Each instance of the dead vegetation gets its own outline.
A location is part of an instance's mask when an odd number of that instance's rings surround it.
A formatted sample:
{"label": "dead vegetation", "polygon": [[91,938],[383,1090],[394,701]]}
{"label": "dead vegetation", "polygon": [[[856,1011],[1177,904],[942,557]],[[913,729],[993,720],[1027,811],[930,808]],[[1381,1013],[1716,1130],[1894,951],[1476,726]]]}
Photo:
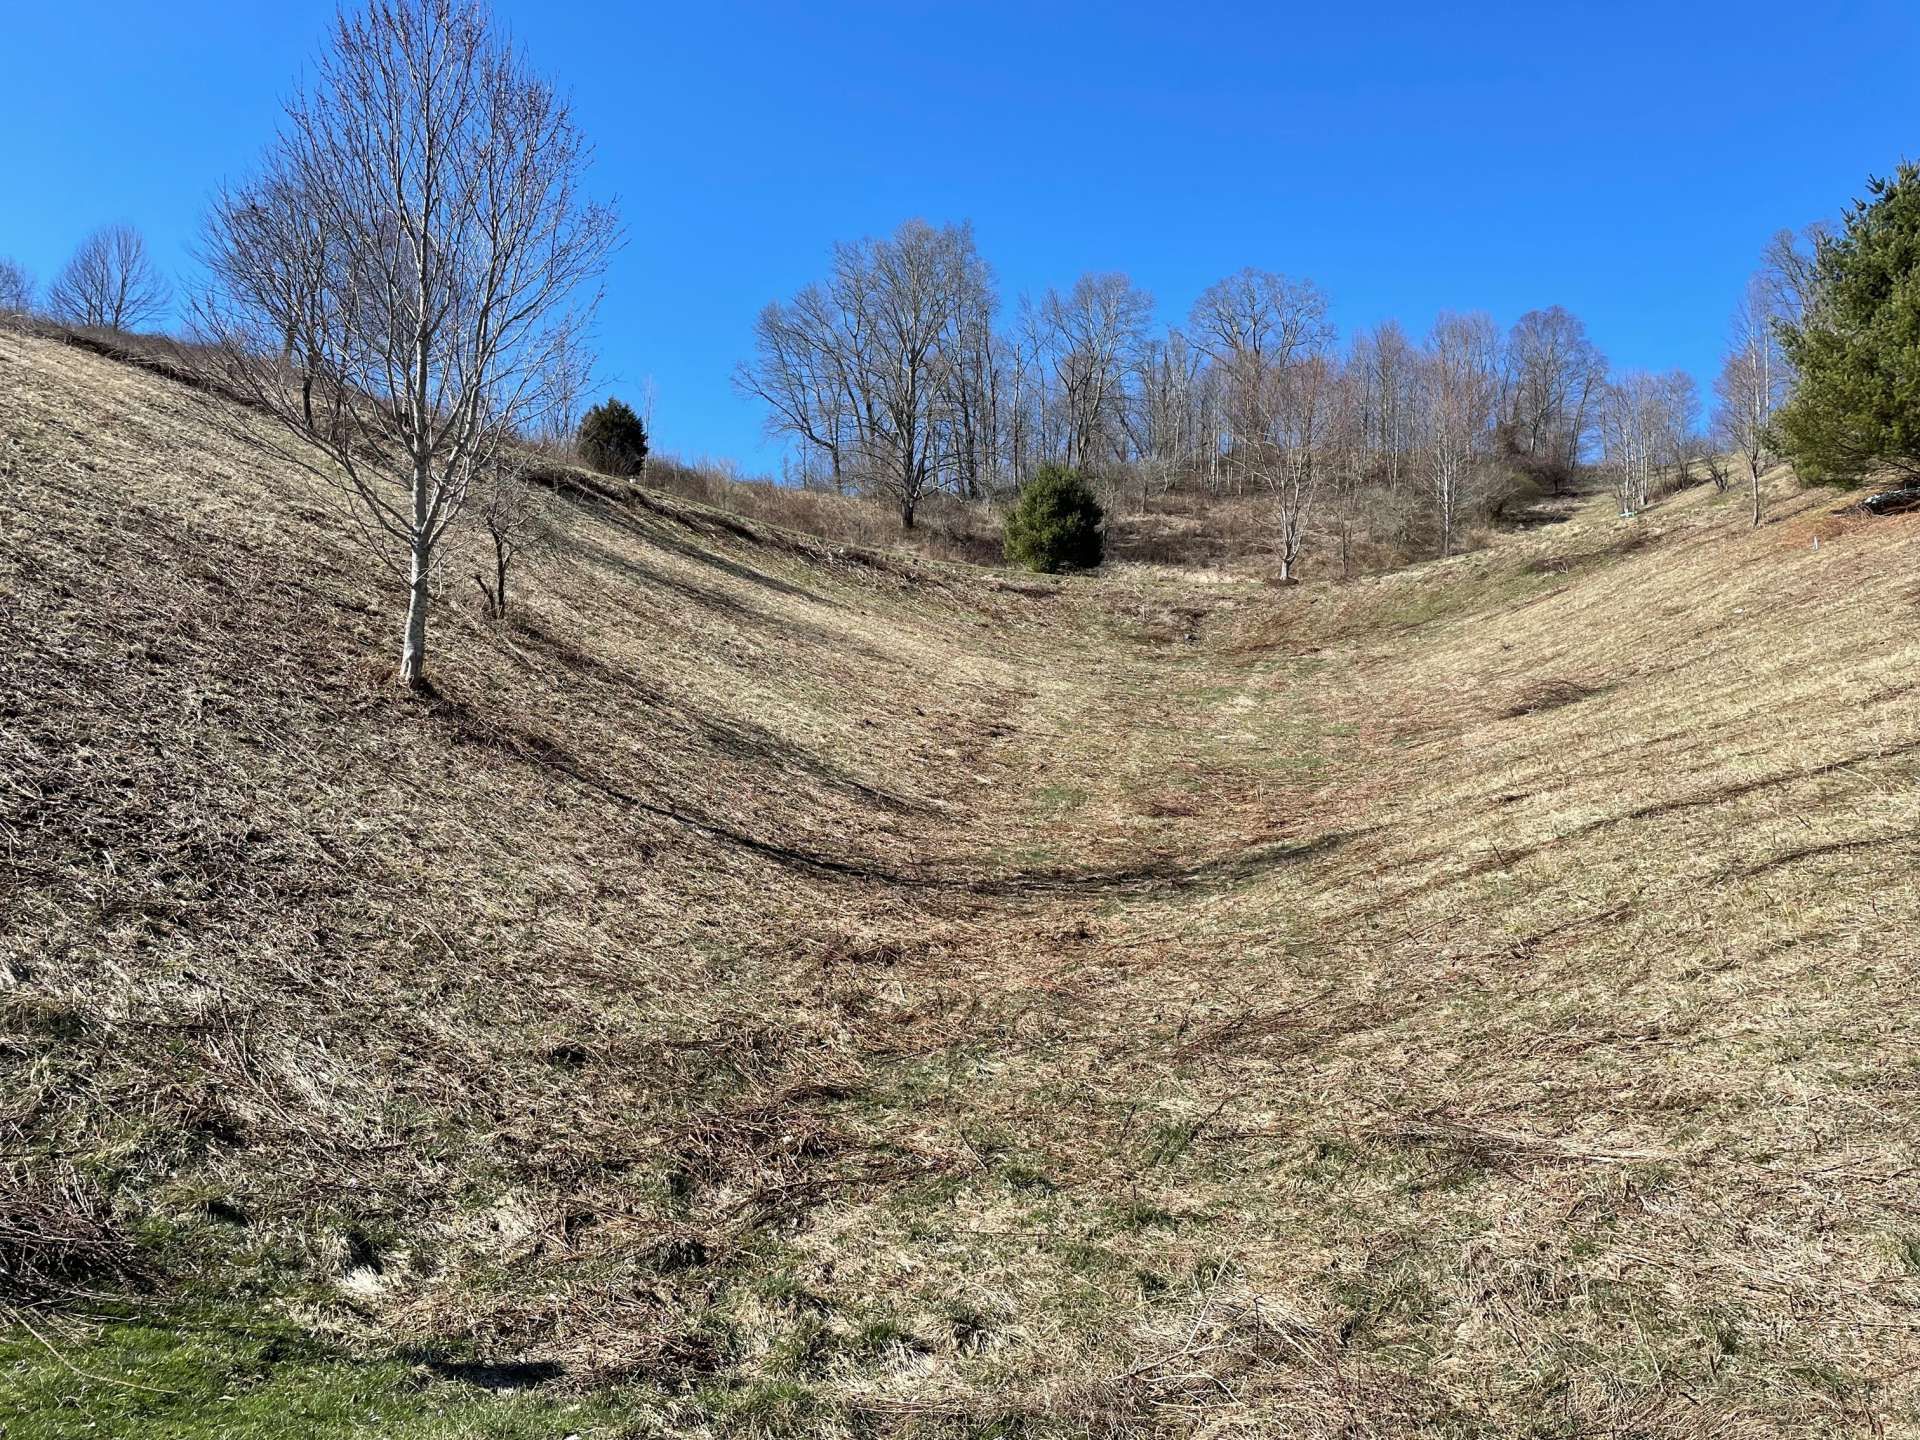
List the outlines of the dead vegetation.
{"label": "dead vegetation", "polygon": [[1920,832],[1908,518],[1841,514],[1779,486],[1759,531],[1703,484],[1622,523],[1597,502],[1482,551],[1397,576],[1287,590],[1139,565],[1069,584],[1014,582],[603,483],[556,486],[560,559],[530,571],[506,621],[452,589],[434,701],[387,685],[391,595],[262,428],[217,397],[70,347],[0,335],[0,1063],[0,1278],[34,1321],[0,1381],[102,1414],[124,1398],[87,1358],[117,1332],[105,1295],[170,1325],[206,1295],[232,1296],[366,1362],[417,1356],[410,1393],[637,1407],[562,1417],[558,1434],[1721,1435],[1900,1433],[1920,1423],[1920,1206],[1913,1197]]}
{"label": "dead vegetation", "polygon": [[1571,678],[1557,677],[1527,682],[1519,688],[1514,701],[1506,713],[1511,719],[1577,703],[1601,692],[1605,686]]}

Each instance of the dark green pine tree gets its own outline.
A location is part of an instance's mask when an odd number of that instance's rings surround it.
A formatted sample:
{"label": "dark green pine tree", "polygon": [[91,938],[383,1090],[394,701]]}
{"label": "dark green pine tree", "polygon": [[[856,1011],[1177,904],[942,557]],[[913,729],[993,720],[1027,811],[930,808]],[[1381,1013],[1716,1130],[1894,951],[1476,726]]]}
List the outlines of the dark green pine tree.
{"label": "dark green pine tree", "polygon": [[1003,533],[1003,549],[1007,559],[1047,574],[1067,569],[1091,569],[1100,565],[1104,553],[1103,511],[1087,482],[1077,471],[1050,464],[1039,469],[1024,486]]}
{"label": "dark green pine tree", "polygon": [[642,474],[648,451],[648,437],[641,418],[627,405],[615,397],[587,411],[580,425],[577,440],[579,454],[585,464],[605,474],[627,477]]}
{"label": "dark green pine tree", "polygon": [[1782,345],[1799,374],[1794,394],[1774,418],[1777,442],[1805,482],[1847,485],[1878,471],[1894,470],[1909,484],[1920,483],[1920,166],[1903,162],[1892,178],[1871,180],[1868,198],[1849,207],[1841,234],[1819,248],[1812,301],[1800,323],[1781,326]]}

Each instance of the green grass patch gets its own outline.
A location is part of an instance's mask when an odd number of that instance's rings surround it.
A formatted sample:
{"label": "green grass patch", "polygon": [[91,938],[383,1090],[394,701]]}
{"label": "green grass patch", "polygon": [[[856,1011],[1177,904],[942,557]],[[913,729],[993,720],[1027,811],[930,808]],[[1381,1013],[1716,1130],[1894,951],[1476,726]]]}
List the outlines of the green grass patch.
{"label": "green grass patch", "polygon": [[124,1318],[92,1325],[82,1338],[37,1323],[38,1336],[18,1327],[0,1334],[0,1427],[7,1440],[71,1440],[82,1435],[140,1440],[334,1440],[376,1435],[385,1440],[544,1440],[573,1433],[584,1439],[665,1433],[656,1421],[658,1402],[630,1389],[582,1397],[546,1387],[497,1392],[463,1380],[443,1378],[402,1356],[362,1357],[312,1339],[286,1323],[246,1314],[217,1314]]}

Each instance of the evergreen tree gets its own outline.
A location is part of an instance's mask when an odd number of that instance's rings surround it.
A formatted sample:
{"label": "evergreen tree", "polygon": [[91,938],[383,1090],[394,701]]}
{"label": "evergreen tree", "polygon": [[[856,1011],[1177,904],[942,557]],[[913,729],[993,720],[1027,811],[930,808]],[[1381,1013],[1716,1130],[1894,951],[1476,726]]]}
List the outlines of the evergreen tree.
{"label": "evergreen tree", "polygon": [[1799,322],[1781,325],[1782,344],[1800,376],[1794,394],[1776,417],[1777,439],[1804,481],[1822,484],[1850,484],[1879,469],[1893,469],[1920,483],[1920,166],[1903,162],[1893,178],[1869,181],[1870,198],[1854,203],[1844,218],[1842,234],[1819,245],[1811,305]]}
{"label": "evergreen tree", "polygon": [[1003,533],[1003,548],[1007,559],[1047,574],[1064,569],[1091,569],[1100,565],[1104,552],[1103,512],[1089,485],[1077,471],[1051,464],[1038,470],[1023,489]]}
{"label": "evergreen tree", "polygon": [[615,397],[587,411],[580,426],[577,443],[581,459],[592,468],[606,474],[618,476],[634,476],[642,473],[648,452],[648,437],[641,418],[627,405]]}

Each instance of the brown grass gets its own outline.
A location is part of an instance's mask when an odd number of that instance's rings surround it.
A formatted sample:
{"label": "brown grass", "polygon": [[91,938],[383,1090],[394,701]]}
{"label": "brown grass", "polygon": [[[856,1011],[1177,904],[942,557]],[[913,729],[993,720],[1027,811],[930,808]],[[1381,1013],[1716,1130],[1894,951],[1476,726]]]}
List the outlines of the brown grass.
{"label": "brown grass", "polygon": [[[865,1433],[1734,1436],[1903,1433],[1916,1425],[1915,992],[1920,800],[1911,563],[1920,517],[1841,516],[1774,475],[1766,527],[1697,486],[1628,524],[1587,503],[1568,520],[1408,574],[1287,590],[1128,565],[1103,578],[1018,584],[910,556],[879,563],[670,496],[565,491],[565,558],[530,575],[523,618],[493,626],[454,589],[436,629],[438,702],[410,701],[387,685],[395,598],[300,477],[217,399],[71,349],[0,337],[0,461],[12,498],[0,539],[0,871],[4,1123],[42,1167],[56,1150],[105,1177],[117,1229],[172,1286],[257,1284],[303,1324],[365,1348],[459,1344],[574,1386],[650,1386],[679,1427],[766,1434],[741,1399],[782,1384],[812,1397],[794,1432]],[[110,1267],[53,1283],[124,1289]]]}

